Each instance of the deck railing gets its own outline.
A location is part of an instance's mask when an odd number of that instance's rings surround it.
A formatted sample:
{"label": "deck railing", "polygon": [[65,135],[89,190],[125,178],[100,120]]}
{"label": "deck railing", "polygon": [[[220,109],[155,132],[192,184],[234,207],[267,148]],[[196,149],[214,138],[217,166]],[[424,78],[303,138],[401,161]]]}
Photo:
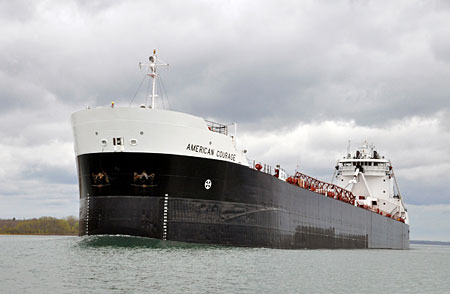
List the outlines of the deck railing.
{"label": "deck railing", "polygon": [[226,135],[228,135],[228,126],[226,125],[211,121],[205,120],[205,121],[207,124],[209,130],[215,132]]}

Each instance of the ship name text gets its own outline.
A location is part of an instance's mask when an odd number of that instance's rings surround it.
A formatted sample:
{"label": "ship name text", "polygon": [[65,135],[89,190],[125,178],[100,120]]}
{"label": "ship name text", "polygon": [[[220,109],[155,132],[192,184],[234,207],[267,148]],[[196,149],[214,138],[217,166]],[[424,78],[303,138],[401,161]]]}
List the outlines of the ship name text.
{"label": "ship name text", "polygon": [[207,147],[205,146],[192,144],[188,144],[186,148],[186,150],[212,156],[214,156],[214,155],[218,158],[229,159],[227,160],[235,161],[236,159],[236,154],[227,152],[225,151],[217,150],[217,152],[212,148]]}

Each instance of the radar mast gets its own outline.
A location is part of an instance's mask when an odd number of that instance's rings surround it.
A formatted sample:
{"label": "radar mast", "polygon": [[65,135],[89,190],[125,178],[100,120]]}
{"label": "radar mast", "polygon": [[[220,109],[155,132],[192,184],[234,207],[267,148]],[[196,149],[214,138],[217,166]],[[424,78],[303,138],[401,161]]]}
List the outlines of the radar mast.
{"label": "radar mast", "polygon": [[155,98],[158,97],[157,90],[157,85],[156,81],[158,76],[157,72],[158,66],[168,66],[170,65],[166,63],[157,57],[156,50],[155,48],[153,51],[153,56],[152,54],[149,58],[149,62],[147,63],[139,63],[139,66],[142,70],[142,66],[147,67],[147,71],[146,75],[152,78],[152,91],[150,95],[151,99],[151,108],[154,109],[156,108],[156,103]]}

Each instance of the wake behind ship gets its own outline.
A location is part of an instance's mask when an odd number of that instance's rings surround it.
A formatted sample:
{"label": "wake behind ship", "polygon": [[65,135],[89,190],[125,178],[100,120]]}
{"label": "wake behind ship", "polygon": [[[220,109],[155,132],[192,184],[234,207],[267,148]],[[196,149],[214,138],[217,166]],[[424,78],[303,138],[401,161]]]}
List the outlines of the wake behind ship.
{"label": "wake behind ship", "polygon": [[80,235],[121,234],[176,241],[236,246],[282,248],[382,248],[409,249],[409,233],[408,216],[398,189],[390,162],[380,157],[373,146],[363,145],[354,156],[349,154],[337,164],[333,183],[322,182],[300,173],[290,176],[278,166],[274,168],[260,163],[248,162],[245,150],[236,149],[236,129],[232,133],[229,125],[215,123],[188,114],[155,108],[157,67],[162,64],[154,53],[149,60],[147,74],[153,81],[152,106],[128,107],[108,107],[82,110],[72,115],[80,194]]}

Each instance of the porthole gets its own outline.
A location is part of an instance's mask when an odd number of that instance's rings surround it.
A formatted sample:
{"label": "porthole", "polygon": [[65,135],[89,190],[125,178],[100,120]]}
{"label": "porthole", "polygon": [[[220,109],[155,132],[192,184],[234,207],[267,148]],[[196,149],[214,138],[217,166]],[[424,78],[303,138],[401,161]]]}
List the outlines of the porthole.
{"label": "porthole", "polygon": [[386,193],[384,190],[383,193]]}
{"label": "porthole", "polygon": [[98,132],[95,132],[95,135],[98,135]]}
{"label": "porthole", "polygon": [[108,141],[106,139],[102,139],[101,142],[102,145],[105,146],[107,145]]}
{"label": "porthole", "polygon": [[141,130],[140,135],[143,135],[145,133],[142,131]]}
{"label": "porthole", "polygon": [[130,145],[134,146],[137,145],[137,140],[135,139],[130,139]]}

